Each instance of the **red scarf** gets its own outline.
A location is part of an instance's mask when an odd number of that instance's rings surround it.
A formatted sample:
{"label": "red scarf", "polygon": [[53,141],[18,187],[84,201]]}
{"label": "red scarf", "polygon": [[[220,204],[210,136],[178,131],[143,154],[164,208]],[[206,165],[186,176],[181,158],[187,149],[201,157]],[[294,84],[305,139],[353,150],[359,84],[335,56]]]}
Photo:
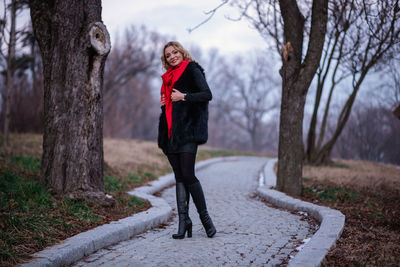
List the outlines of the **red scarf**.
{"label": "red scarf", "polygon": [[161,95],[164,95],[165,99],[165,111],[168,127],[168,138],[170,138],[172,134],[172,107],[173,107],[171,98],[172,90],[176,81],[178,80],[186,68],[189,62],[189,61],[185,59],[178,65],[174,67],[169,67],[167,71],[161,76],[163,81],[161,89]]}

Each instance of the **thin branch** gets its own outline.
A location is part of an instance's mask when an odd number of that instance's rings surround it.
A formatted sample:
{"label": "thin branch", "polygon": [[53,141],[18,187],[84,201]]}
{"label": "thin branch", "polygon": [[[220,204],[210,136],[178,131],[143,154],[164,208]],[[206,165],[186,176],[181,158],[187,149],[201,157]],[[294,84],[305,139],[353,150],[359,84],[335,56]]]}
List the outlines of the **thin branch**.
{"label": "thin branch", "polygon": [[278,54],[280,54],[282,57],[281,49],[283,46],[283,45],[279,38],[278,21],[280,22],[281,28],[283,28],[282,22],[280,18],[283,16],[279,15],[278,17],[278,11],[276,3],[276,1],[275,0],[273,4],[274,8],[274,34],[273,36],[277,42],[276,43],[276,47]]}
{"label": "thin branch", "polygon": [[240,21],[243,17],[250,18],[247,15],[247,11],[253,1],[254,0],[249,0],[251,1],[247,2],[244,8],[240,7],[238,7],[242,9],[242,11],[238,18],[233,18],[229,16],[226,18],[232,21]]}
{"label": "thin branch", "polygon": [[188,28],[187,31],[190,33],[201,26],[206,23],[215,15],[216,11],[229,2],[229,0],[223,0],[222,3],[215,8],[209,11],[203,13],[206,15],[209,15],[208,18],[207,18],[197,25],[192,28]]}

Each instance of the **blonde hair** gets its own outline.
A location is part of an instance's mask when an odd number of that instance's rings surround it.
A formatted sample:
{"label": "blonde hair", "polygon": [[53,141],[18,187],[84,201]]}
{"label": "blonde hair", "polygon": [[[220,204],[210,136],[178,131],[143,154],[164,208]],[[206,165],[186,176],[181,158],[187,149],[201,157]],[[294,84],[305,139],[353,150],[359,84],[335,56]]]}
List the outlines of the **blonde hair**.
{"label": "blonde hair", "polygon": [[162,63],[164,69],[167,70],[170,66],[167,62],[165,55],[165,49],[170,46],[172,46],[173,47],[183,55],[183,59],[187,59],[189,61],[194,61],[194,60],[190,53],[185,49],[183,47],[179,42],[175,41],[170,41],[163,47],[161,59]]}

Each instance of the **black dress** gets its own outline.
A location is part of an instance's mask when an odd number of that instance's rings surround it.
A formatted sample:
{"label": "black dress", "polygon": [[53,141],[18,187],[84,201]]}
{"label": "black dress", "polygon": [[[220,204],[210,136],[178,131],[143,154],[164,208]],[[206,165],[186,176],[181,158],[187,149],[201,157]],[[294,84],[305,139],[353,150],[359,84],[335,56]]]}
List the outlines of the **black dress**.
{"label": "black dress", "polygon": [[179,147],[174,149],[170,142],[168,142],[168,147],[167,152],[168,154],[173,153],[192,153],[196,154],[197,152],[198,144],[194,143],[187,143],[183,145],[179,146]]}

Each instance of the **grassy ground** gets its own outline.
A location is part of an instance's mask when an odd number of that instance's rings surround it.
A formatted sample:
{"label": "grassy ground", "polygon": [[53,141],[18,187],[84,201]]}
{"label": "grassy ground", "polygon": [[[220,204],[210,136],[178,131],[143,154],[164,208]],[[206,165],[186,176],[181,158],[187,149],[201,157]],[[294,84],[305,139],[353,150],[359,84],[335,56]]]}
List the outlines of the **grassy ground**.
{"label": "grassy ground", "polygon": [[[11,148],[0,153],[0,266],[12,266],[28,258],[30,254],[66,238],[110,221],[125,217],[148,208],[149,204],[138,199],[127,196],[126,191],[149,182],[159,176],[172,171],[165,157],[154,143],[134,140],[104,139],[105,173],[104,181],[108,193],[118,200],[112,210],[79,201],[54,197],[48,194],[39,174],[42,140],[40,135],[23,134],[11,136]],[[303,170],[303,195],[301,199],[337,209],[346,215],[345,229],[335,248],[330,251],[322,266],[398,266],[400,257],[400,167],[369,162],[337,160],[332,166],[319,167],[306,165]],[[203,160],[213,157],[236,155],[255,155],[253,154],[220,150],[201,146],[199,150],[197,160]]]}
{"label": "grassy ground", "polygon": [[16,155],[1,153],[0,158],[0,266],[12,266],[29,258],[29,255],[61,240],[81,232],[111,221],[120,219],[150,207],[150,203],[124,194],[126,185],[118,182],[118,179],[112,176],[105,176],[105,183],[108,194],[112,195],[116,201],[113,207],[107,208],[91,203],[64,198],[58,198],[49,194],[40,176],[40,158],[30,155]]}
{"label": "grassy ground", "polygon": [[[29,255],[76,234],[106,223],[126,217],[149,208],[151,203],[127,195],[125,192],[154,180],[159,176],[172,171],[166,158],[153,142],[117,139],[104,139],[105,174],[104,179],[107,193],[113,196],[117,200],[112,208],[105,208],[95,204],[52,196],[48,193],[40,174],[42,147],[42,135],[28,134],[11,135],[11,136],[9,149],[0,151],[0,266],[13,266],[29,259]],[[199,151],[197,160],[203,160],[211,157],[249,154],[202,147]]]}
{"label": "grassy ground", "polygon": [[322,266],[399,266],[400,256],[400,166],[386,165],[366,161],[338,160],[331,166],[319,167],[306,165],[303,170],[303,200],[340,210],[346,217],[345,227],[342,235],[333,249],[329,252]]}

